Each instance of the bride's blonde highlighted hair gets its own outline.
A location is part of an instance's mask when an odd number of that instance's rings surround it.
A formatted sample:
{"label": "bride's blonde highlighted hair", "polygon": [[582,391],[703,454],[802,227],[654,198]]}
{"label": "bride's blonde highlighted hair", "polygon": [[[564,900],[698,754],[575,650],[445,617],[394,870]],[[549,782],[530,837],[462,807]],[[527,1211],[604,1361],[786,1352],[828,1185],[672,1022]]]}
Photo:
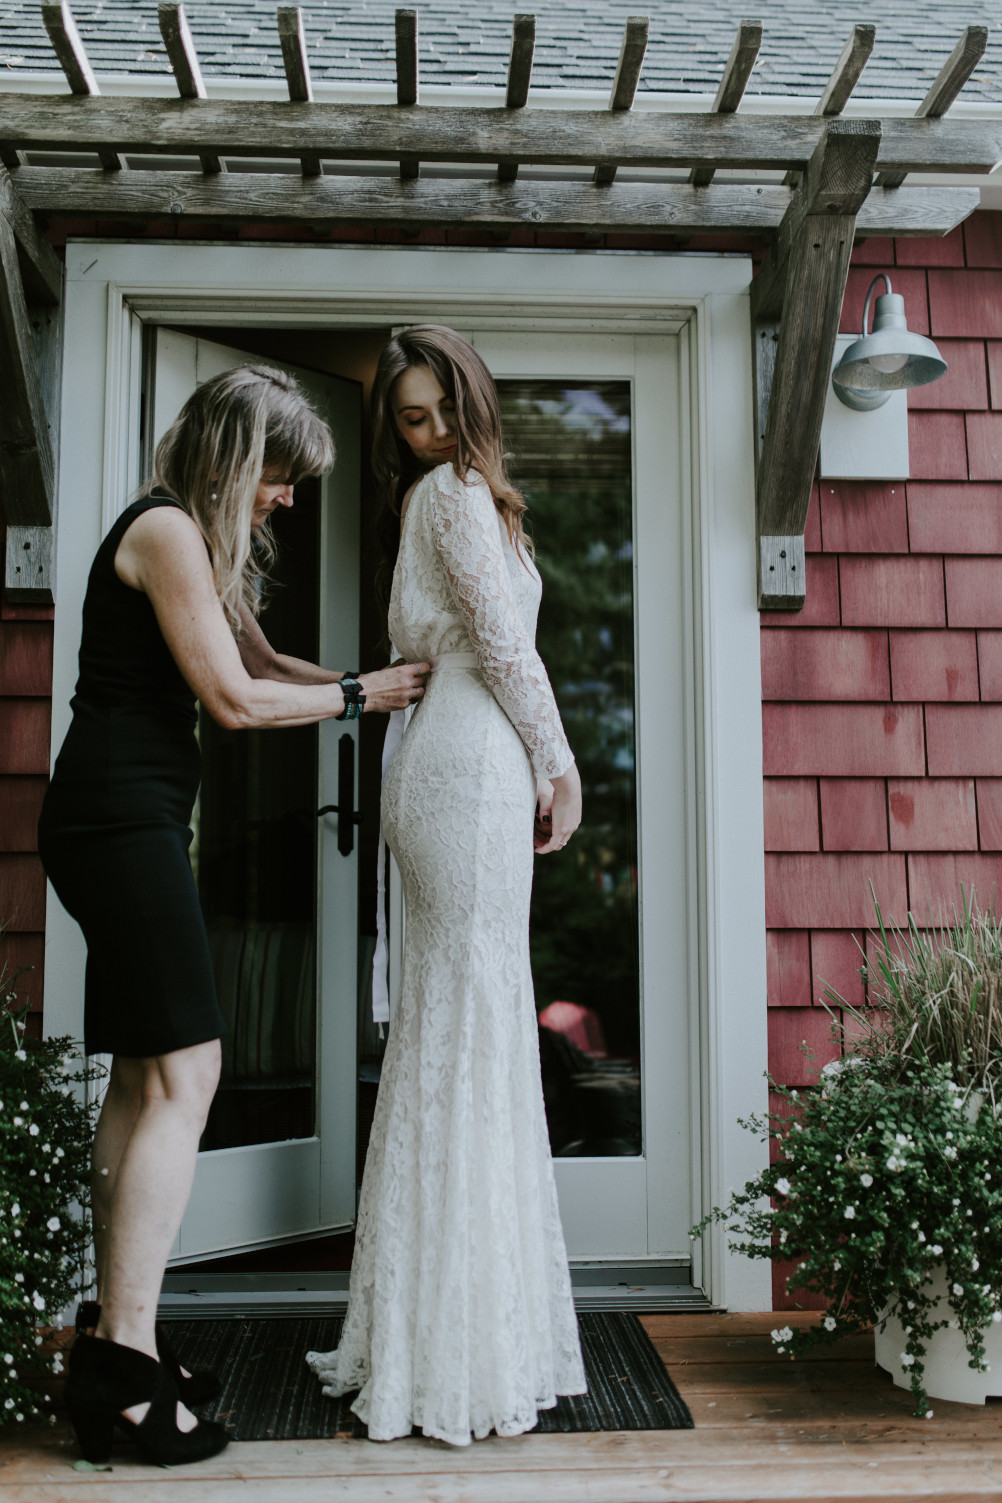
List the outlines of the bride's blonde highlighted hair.
{"label": "bride's blonde highlighted hair", "polygon": [[532,552],[531,543],[524,531],[525,501],[506,473],[501,416],[496,385],[487,365],[469,342],[447,326],[424,324],[409,327],[390,339],[379,356],[371,397],[372,430],[372,466],[379,495],[378,528],[384,555],[382,574],[392,574],[399,543],[400,502],[408,486],[422,471],[397,426],[391,400],[393,384],[407,370],[414,367],[428,367],[455,408],[457,448],[451,462],[458,476],[464,480],[470,471],[477,471],[489,487],[512,542]]}
{"label": "bride's blonde highlighted hair", "polygon": [[293,484],[331,469],[335,448],[328,428],[292,376],[268,365],[253,364],[228,370],[206,381],[193,393],[156,448],[153,476],[146,490],[160,490],[179,503],[197,524],[208,546],[216,591],[234,634],[239,632],[242,606],[256,616],[261,608],[267,572],[276,552],[269,523],[255,529],[252,542],[251,518],[258,485],[263,473]]}

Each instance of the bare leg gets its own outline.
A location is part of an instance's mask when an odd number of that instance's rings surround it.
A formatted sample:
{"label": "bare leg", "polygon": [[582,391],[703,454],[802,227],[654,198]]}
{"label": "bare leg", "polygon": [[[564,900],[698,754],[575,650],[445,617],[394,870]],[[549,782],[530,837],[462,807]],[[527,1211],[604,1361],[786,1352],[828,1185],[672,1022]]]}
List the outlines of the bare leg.
{"label": "bare leg", "polygon": [[92,1178],[92,1199],[98,1302],[102,1302],[107,1276],[108,1234],[120,1161],[134,1130],[142,1102],[143,1062],[115,1057],[112,1064],[108,1086],[102,1105],[94,1140]]}
{"label": "bare leg", "polygon": [[[190,1195],[199,1141],[219,1076],[220,1048],[217,1040],[150,1059],[117,1061],[120,1086],[139,1100],[132,1131],[119,1154],[105,1239],[102,1311],[96,1335],[156,1356],[155,1312],[165,1266]],[[179,1404],[179,1425],[190,1429],[197,1421]],[[127,1412],[139,1422],[148,1406],[143,1404]]]}

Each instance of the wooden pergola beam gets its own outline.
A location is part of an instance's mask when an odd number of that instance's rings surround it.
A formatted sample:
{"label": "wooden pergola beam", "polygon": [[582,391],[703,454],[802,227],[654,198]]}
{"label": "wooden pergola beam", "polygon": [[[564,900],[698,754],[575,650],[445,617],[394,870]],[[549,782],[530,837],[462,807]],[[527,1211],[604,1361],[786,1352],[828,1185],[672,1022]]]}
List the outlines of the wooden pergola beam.
{"label": "wooden pergola beam", "polygon": [[51,523],[53,512],[54,464],[26,299],[21,278],[15,233],[6,215],[0,213],[0,385],[4,391],[0,407],[0,490],[5,518],[9,527],[45,526]]}
{"label": "wooden pergola beam", "polygon": [[[982,57],[987,46],[989,31],[985,25],[973,25],[966,28],[950,56],[931,86],[916,113],[916,118],[932,119],[944,116],[961,91]],[[878,186],[892,188],[900,186],[907,174],[904,170],[880,172],[876,180]]]}
{"label": "wooden pergola beam", "polygon": [[[300,6],[280,6],[277,12],[277,23],[290,102],[309,103],[314,99],[302,12]],[[300,158],[303,177],[319,177],[322,173],[322,165],[319,153],[311,152]]]}
{"label": "wooden pergola beam", "polygon": [[[592,183],[519,180],[512,185],[484,179],[430,178],[401,182],[398,178],[328,175],[308,181],[288,174],[241,174],[213,180],[191,172],[130,171],[112,184],[98,169],[21,168],[16,181],[23,202],[36,211],[103,218],[199,218],[253,222],[307,220],[312,223],[381,224],[412,228],[467,224],[490,229],[658,231],[679,235],[707,232],[776,234],[789,210],[793,195],[782,185],[717,184],[698,190],[685,183],[621,183],[597,191]],[[936,237],[948,233],[979,205],[978,188],[914,188],[872,191],[856,218],[858,234]]]}
{"label": "wooden pergola beam", "polygon": [[[74,96],[95,97],[101,93],[67,0],[44,0],[41,9],[44,24],[54,50]],[[105,142],[95,147],[103,168],[109,171],[120,171],[123,165],[117,151]]]}
{"label": "wooden pergola beam", "polygon": [[[0,168],[0,213],[8,222],[16,240],[25,291],[35,302],[56,305],[62,300],[63,265],[51,246],[38,229],[33,212],[7,170]],[[94,176],[103,178],[103,174],[94,171]]]}
{"label": "wooden pergola beam", "polygon": [[[225,156],[291,159],[311,150],[338,160],[397,161],[404,152],[429,162],[475,162],[493,169],[499,160],[587,167],[625,162],[635,167],[789,168],[806,166],[825,131],[825,120],[815,117],[664,113],[658,112],[422,107],[152,98],[51,96],[0,92],[0,143],[37,151],[94,151],[103,146],[123,152],[193,155],[207,148]],[[881,167],[906,171],[987,173],[1002,160],[1002,124],[994,120],[884,119],[879,160]]]}
{"label": "wooden pergola beam", "polygon": [[[825,139],[819,144],[764,263],[751,288],[756,362],[756,410],[762,415],[767,407],[756,478],[760,607],[799,610],[805,602],[804,530],[816,462],[823,414],[858,213],[869,193],[880,144],[880,122],[837,118],[828,123]],[[778,333],[766,323],[783,305]],[[782,297],[781,278],[787,285]]]}
{"label": "wooden pergola beam", "polygon": [[[397,107],[408,108],[417,106],[419,89],[418,80],[418,14],[416,10],[400,8],[395,12],[395,31],[397,94]],[[420,171],[420,154],[409,152],[399,158],[400,179],[417,179]]]}
{"label": "wooden pergola beam", "polygon": [[[814,116],[833,117],[840,115],[849,99],[871,53],[875,40],[876,28],[872,24],[860,23],[855,25],[842,50],[814,111]],[[800,179],[800,172],[788,172],[784,181],[795,188]]]}
{"label": "wooden pergola beam", "polygon": [[[194,43],[183,4],[177,3],[159,3],[158,8],[159,26],[180,96],[187,99],[205,99],[207,95]],[[214,176],[224,170],[218,154],[202,150],[199,154],[202,171]]]}
{"label": "wooden pergola beam", "polygon": [[[627,17],[618,63],[611,93],[609,107],[611,111],[622,112],[632,109],[639,81],[649,36],[649,17],[641,15],[632,15]],[[604,163],[595,168],[594,183],[598,186],[611,184],[615,180],[617,169],[616,163]]]}
{"label": "wooden pergola beam", "polygon": [[[762,38],[762,24],[760,20],[742,20],[739,24],[736,36],[711,108],[712,113],[732,114],[737,111],[758,55]],[[695,168],[689,178],[693,186],[707,186],[713,180],[714,168]]]}
{"label": "wooden pergola beam", "polygon": [[[512,36],[508,70],[505,107],[510,110],[524,108],[527,103],[531,77],[535,43],[536,16],[529,13],[516,13],[513,19]],[[497,180],[502,183],[515,181],[518,171],[518,162],[504,161],[498,165]]]}

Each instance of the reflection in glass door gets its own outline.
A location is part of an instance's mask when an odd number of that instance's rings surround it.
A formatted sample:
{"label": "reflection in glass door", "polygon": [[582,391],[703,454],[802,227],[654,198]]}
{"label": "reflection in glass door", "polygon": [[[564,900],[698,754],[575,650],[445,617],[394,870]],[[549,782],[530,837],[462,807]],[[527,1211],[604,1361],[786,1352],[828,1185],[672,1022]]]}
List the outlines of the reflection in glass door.
{"label": "reflection in glass door", "polygon": [[531,920],[531,946],[546,1107],[552,1150],[556,1157],[634,1156],[642,1153],[640,997],[634,671],[632,422],[629,381],[500,380],[499,389],[513,478],[529,504],[530,530],[538,537],[543,593],[537,641],[552,680],[582,778],[586,817],[566,856],[542,859],[536,863]]}

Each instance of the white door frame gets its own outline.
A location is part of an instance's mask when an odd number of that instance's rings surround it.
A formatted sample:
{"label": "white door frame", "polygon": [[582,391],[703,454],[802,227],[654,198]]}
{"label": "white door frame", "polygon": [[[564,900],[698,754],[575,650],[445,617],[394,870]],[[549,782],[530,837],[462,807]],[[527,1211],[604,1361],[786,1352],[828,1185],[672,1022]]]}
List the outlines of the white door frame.
{"label": "white door frame", "polygon": [[[756,603],[749,259],[745,256],[382,247],[245,246],[89,240],[67,244],[60,498],[57,535],[52,745],[57,751],[68,724],[86,579],[96,548],[139,476],[133,441],[139,385],[139,321],[218,326],[368,327],[430,320],[480,328],[680,334],[680,430],[690,687],[684,707],[690,745],[688,856],[697,876],[686,914],[691,973],[691,1097],[700,1114],[691,1134],[693,1221],[762,1168],[765,1150],[735,1119],[766,1108],[766,986],[759,621]],[[45,1025],[49,1034],[82,1034],[83,940],[49,889]],[[693,1279],[714,1303],[744,1310],[771,1308],[770,1267],[730,1253],[719,1231],[694,1247]]]}

